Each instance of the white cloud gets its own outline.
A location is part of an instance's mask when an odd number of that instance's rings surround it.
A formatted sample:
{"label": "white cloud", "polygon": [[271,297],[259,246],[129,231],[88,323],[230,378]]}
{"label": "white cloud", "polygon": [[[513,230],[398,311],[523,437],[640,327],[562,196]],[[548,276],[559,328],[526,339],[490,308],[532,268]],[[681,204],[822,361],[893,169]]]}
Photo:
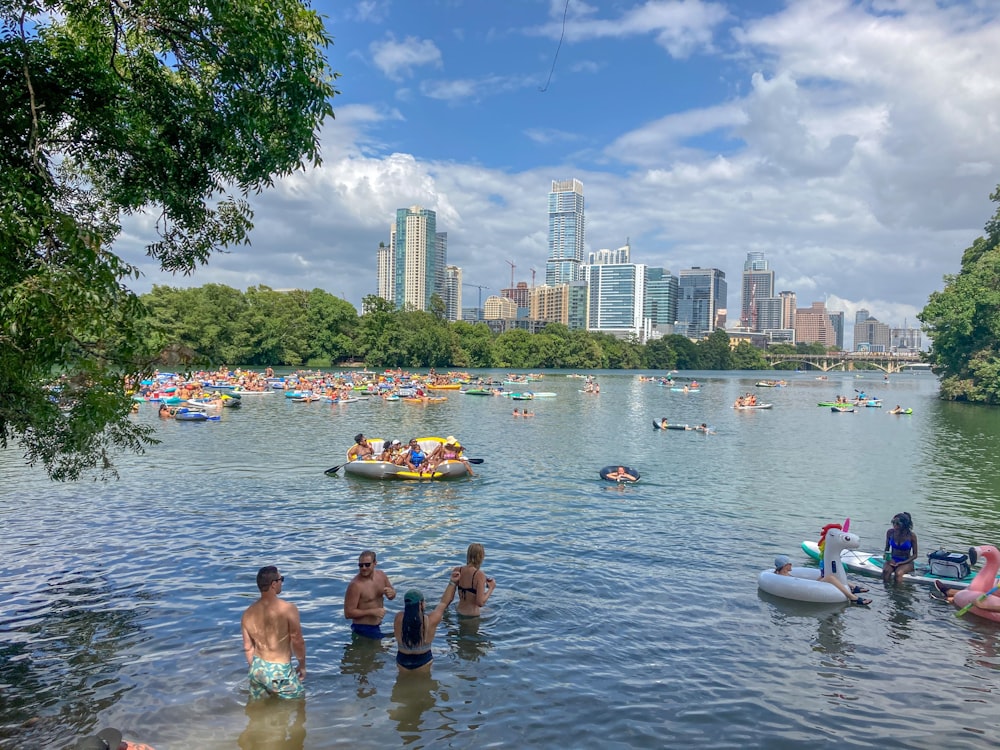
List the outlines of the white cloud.
{"label": "white cloud", "polygon": [[426,39],[422,40],[409,36],[398,42],[391,33],[385,39],[371,43],[369,49],[376,67],[389,78],[397,81],[412,75],[414,68],[428,66],[439,69],[442,67],[442,54],[433,41]]}

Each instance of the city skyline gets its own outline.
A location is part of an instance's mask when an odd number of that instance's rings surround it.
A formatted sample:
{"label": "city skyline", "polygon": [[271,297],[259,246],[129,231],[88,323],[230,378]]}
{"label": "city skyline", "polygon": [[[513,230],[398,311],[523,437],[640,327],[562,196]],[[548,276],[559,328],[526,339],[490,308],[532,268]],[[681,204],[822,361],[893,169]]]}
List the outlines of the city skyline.
{"label": "city skyline", "polygon": [[547,216],[541,203],[552,181],[576,178],[586,186],[586,252],[632,244],[634,258],[656,268],[716,267],[727,273],[729,321],[740,316],[739,272],[747,252],[765,252],[776,272],[775,291],[795,290],[802,305],[818,299],[852,317],[861,308],[894,326],[913,322],[931,292],[941,288],[996,208],[988,199],[1000,180],[1000,71],[989,61],[1000,40],[1000,8],[981,3],[894,2],[882,5],[844,0],[737,3],[654,0],[627,5],[539,2],[500,8],[457,2],[439,6],[373,2],[342,5],[318,1],[334,43],[328,53],[341,90],[322,134],[323,165],[276,181],[274,188],[249,199],[256,212],[251,246],[231,248],[188,277],[161,274],[141,250],[153,237],[155,215],[130,216],[115,249],[144,274],[130,286],[141,293],[154,284],[323,289],[359,307],[362,296],[377,293],[371,258],[395,209],[416,204],[434,211],[448,235],[448,263],[464,269],[463,283],[503,289],[513,263],[526,281],[547,257]]}

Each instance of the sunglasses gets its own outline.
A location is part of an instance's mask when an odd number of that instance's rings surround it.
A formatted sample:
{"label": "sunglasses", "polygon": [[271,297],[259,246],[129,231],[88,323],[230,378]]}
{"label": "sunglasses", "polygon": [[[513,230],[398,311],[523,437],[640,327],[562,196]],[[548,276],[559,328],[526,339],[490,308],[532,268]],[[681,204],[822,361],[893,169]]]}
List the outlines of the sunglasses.
{"label": "sunglasses", "polygon": [[275,581],[272,582],[279,582],[283,583],[285,580],[285,576],[280,576],[273,580]]}
{"label": "sunglasses", "polygon": [[359,568],[367,568],[372,566],[374,564],[371,562],[359,562],[358,565]]}

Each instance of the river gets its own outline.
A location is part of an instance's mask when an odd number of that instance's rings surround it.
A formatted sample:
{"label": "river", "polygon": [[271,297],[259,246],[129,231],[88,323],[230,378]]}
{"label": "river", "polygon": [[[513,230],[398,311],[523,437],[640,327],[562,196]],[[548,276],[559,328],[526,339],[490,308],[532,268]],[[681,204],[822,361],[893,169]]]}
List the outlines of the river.
{"label": "river", "polygon": [[[156,424],[161,443],[142,456],[124,456],[117,482],[61,485],[22,465],[16,447],[0,453],[4,574],[0,579],[0,748],[64,747],[108,724],[158,749],[435,747],[632,748],[993,747],[1000,728],[1000,626],[956,612],[917,585],[889,586],[867,578],[871,608],[805,605],[760,594],[756,576],[781,552],[807,565],[799,544],[848,516],[865,549],[879,550],[892,514],[907,509],[914,517],[922,555],[939,547],[955,550],[1000,541],[1000,424],[996,410],[939,402],[933,375],[831,374],[826,382],[804,373],[680,373],[703,383],[699,393],[675,393],[628,372],[598,372],[601,394],[580,393],[583,381],[554,370],[533,387],[558,396],[529,402],[451,394],[446,402],[421,406],[375,400],[345,405],[291,403],[280,395],[248,396],[217,423],[158,421],[153,404],[143,404],[135,419]],[[399,592],[419,587],[433,603],[473,540],[486,545],[485,569],[499,586],[480,621],[470,625],[449,611],[437,634],[431,679],[398,678],[392,645],[353,644],[341,605],[360,550],[371,547]],[[286,576],[283,597],[299,605],[308,652],[307,701],[248,703],[239,617],[256,596],[254,573],[272,563]],[[323,472],[338,463],[357,431],[379,437],[456,436],[481,463],[475,478],[444,482],[379,482]],[[837,415],[815,404],[860,390],[885,398],[884,407]],[[598,469],[619,462],[641,471],[641,482],[621,488],[599,480]],[[652,419],[713,425],[716,434],[652,430]],[[775,406],[767,411],[734,412],[733,399],[747,390]],[[754,388],[760,377],[786,377],[787,388]],[[530,406],[535,418],[513,418],[513,406]],[[914,410],[910,417],[887,414],[896,402]]]}

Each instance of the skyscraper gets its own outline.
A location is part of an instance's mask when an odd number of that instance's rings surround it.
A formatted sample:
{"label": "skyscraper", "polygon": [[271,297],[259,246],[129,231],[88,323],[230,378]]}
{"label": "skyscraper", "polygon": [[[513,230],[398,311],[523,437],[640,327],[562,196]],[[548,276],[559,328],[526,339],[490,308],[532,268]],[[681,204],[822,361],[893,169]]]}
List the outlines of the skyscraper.
{"label": "skyscraper", "polygon": [[758,311],[756,304],[758,300],[768,299],[774,296],[774,272],[770,270],[768,262],[764,257],[764,252],[747,252],[742,275],[740,327],[748,331],[761,331],[762,327],[757,319]]}
{"label": "skyscraper", "polygon": [[581,279],[584,254],[584,237],[585,233],[583,184],[578,180],[552,181],[552,189],[548,197],[549,231],[549,255],[546,265],[546,285],[553,286]]}
{"label": "skyscraper", "polygon": [[460,320],[462,316],[462,268],[450,265],[445,268],[446,279],[444,300],[446,309],[446,318],[452,322]]}
{"label": "skyscraper", "polygon": [[605,332],[620,336],[635,335],[644,343],[646,337],[643,312],[645,293],[645,265],[624,263],[586,265],[584,269],[586,280],[589,286],[588,330]]}
{"label": "skyscraper", "polygon": [[667,270],[661,267],[647,267],[645,284],[644,317],[649,319],[653,328],[661,335],[667,335],[673,332],[673,327],[677,317],[679,284],[678,279]]}
{"label": "skyscraper", "polygon": [[414,206],[408,209],[397,209],[395,226],[391,229],[390,242],[392,256],[393,300],[397,307],[404,309],[428,310],[431,294],[436,293],[444,300],[446,293],[445,289],[447,249],[447,234],[436,232],[436,212]]}
{"label": "skyscraper", "polygon": [[676,333],[693,338],[705,338],[714,331],[719,320],[719,316],[726,303],[728,291],[724,272],[716,268],[706,269],[694,267],[679,271],[679,290]]}

